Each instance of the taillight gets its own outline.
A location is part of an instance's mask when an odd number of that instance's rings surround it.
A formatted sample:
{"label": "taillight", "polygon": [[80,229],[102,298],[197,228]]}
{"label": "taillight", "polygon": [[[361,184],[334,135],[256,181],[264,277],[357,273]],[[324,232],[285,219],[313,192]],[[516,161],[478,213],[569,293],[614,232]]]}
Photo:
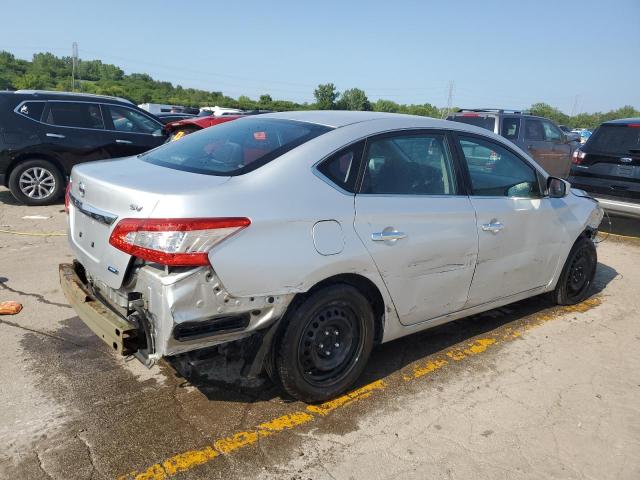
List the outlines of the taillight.
{"label": "taillight", "polygon": [[572,163],[576,165],[580,165],[586,156],[586,153],[580,150],[576,150],[573,152],[572,159]]}
{"label": "taillight", "polygon": [[70,202],[70,194],[72,183],[72,181],[70,177],[69,180],[66,186],[64,199],[65,211],[68,215],[69,212]]}
{"label": "taillight", "polygon": [[119,250],[140,258],[160,264],[172,266],[204,266],[209,265],[208,252],[216,245],[251,224],[250,219],[241,217],[227,217],[223,218],[160,219],[123,219],[116,225],[109,239],[109,243]]}

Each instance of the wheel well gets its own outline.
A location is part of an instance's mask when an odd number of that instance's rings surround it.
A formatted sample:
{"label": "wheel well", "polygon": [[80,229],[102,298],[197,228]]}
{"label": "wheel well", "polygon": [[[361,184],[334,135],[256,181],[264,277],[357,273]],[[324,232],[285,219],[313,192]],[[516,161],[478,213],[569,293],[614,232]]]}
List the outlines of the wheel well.
{"label": "wheel well", "polygon": [[362,275],[354,274],[340,274],[325,279],[317,283],[305,293],[296,295],[291,305],[294,306],[310,294],[320,289],[331,285],[342,284],[346,284],[355,288],[366,297],[373,308],[375,325],[374,340],[376,344],[380,343],[382,339],[384,331],[384,319],[385,307],[384,300],[377,286],[370,280]]}
{"label": "wheel well", "polygon": [[8,186],[9,178],[12,172],[16,167],[19,163],[30,160],[42,160],[47,161],[53,164],[57,169],[63,178],[66,184],[67,176],[59,161],[52,157],[43,154],[39,154],[24,154],[17,157],[12,160],[7,169],[5,181],[6,185],[4,186]]}

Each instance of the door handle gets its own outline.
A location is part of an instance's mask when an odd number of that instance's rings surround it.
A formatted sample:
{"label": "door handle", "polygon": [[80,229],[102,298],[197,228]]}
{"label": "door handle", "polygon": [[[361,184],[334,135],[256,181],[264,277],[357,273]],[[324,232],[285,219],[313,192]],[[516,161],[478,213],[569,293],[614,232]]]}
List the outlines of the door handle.
{"label": "door handle", "polygon": [[495,234],[499,233],[500,231],[504,229],[504,225],[501,222],[497,221],[493,221],[490,223],[486,224],[482,224],[482,226],[481,227],[483,231],[488,231]]}
{"label": "door handle", "polygon": [[65,135],[54,133],[46,133],[47,138],[48,137],[55,138],[65,138]]}
{"label": "door handle", "polygon": [[120,139],[116,139],[116,143],[121,144],[132,144],[133,142],[128,140]]}
{"label": "door handle", "polygon": [[406,238],[408,236],[404,233],[396,230],[389,231],[377,232],[371,234],[371,239],[374,241],[389,241],[394,242],[398,240]]}

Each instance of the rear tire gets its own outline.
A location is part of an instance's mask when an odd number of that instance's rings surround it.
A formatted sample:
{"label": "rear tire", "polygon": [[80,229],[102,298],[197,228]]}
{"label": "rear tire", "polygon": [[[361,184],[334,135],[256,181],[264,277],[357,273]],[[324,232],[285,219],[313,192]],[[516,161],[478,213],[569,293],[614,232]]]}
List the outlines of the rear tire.
{"label": "rear tire", "polygon": [[55,165],[47,160],[34,159],[20,162],[10,173],[8,185],[13,196],[20,202],[27,205],[34,206],[49,205],[56,202],[62,195],[65,185],[63,176]]}
{"label": "rear tire", "polygon": [[369,358],[374,342],[374,315],[370,303],[356,288],[345,284],[338,284],[316,291],[303,301],[290,313],[281,338],[276,349],[275,366],[277,375],[284,390],[296,399],[309,403],[320,402],[336,396],[351,387],[361,374]]}
{"label": "rear tire", "polygon": [[559,305],[571,305],[582,302],[588,297],[596,271],[597,263],[597,254],[595,246],[591,239],[583,236],[576,241],[569,254],[566,261],[556,287],[552,294],[553,301]]}

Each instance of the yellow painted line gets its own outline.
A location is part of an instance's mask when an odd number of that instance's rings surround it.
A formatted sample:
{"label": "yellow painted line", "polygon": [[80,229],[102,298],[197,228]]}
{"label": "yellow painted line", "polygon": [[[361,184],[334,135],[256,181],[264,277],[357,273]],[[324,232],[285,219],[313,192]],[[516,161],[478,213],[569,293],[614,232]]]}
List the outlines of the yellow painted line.
{"label": "yellow painted line", "polygon": [[609,236],[620,238],[635,240],[640,240],[640,237],[634,236],[630,236],[617,234],[606,232],[599,232],[604,234],[605,233]]}
{"label": "yellow painted line", "polygon": [[[179,453],[149,467],[143,471],[132,471],[118,477],[118,480],[166,480],[181,472],[185,472],[212,461],[222,455],[227,455],[255,444],[262,438],[269,437],[301,426],[328,415],[355,402],[368,398],[374,394],[387,388],[387,383],[383,380],[377,380],[337,398],[318,405],[308,405],[305,409],[281,416],[260,424],[252,430],[238,432],[228,437],[222,438],[202,448]],[[483,353],[495,346],[521,337],[523,332],[529,330],[567,313],[582,313],[601,304],[600,297],[594,297],[577,305],[552,308],[550,312],[537,315],[518,329],[508,326],[433,356],[427,361],[413,363],[409,372],[403,373],[401,378],[406,382],[415,380],[437,371],[454,362],[458,362]]]}

